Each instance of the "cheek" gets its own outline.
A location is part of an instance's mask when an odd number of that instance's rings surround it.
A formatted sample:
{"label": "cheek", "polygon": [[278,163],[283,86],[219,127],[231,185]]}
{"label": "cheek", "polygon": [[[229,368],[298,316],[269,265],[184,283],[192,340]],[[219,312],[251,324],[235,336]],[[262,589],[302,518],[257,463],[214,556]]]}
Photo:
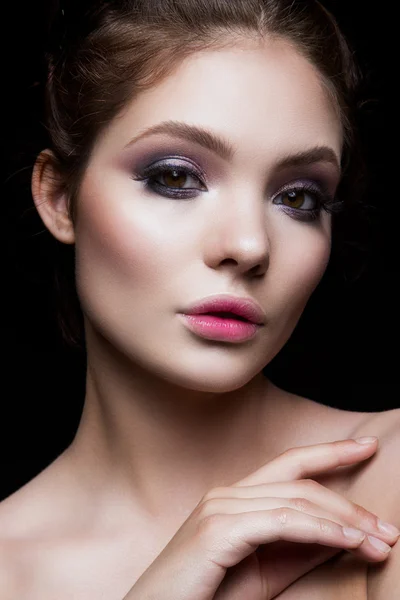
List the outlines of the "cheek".
{"label": "cheek", "polygon": [[109,314],[118,310],[132,312],[132,302],[137,301],[141,295],[154,295],[155,285],[161,287],[168,276],[167,270],[174,264],[173,257],[168,255],[167,248],[174,248],[168,242],[168,236],[173,234],[165,226],[165,222],[155,217],[147,210],[143,210],[138,202],[134,207],[132,194],[120,186],[96,187],[92,186],[82,187],[76,231],[76,279],[78,293],[84,310],[88,314],[94,310],[98,316],[104,311]]}
{"label": "cheek", "polygon": [[316,243],[309,248],[305,249],[301,255],[301,264],[297,265],[296,286],[296,295],[298,295],[302,308],[320,281],[326,269],[329,260],[330,252],[330,244],[322,242]]}
{"label": "cheek", "polygon": [[331,246],[330,223],[326,222],[322,227],[314,228],[306,226],[302,229],[296,228],[291,236],[286,236],[277,241],[275,261],[271,261],[271,276],[274,270],[274,277],[271,277],[279,291],[281,309],[292,315],[294,319],[298,318],[309,298],[323,276],[329,261]]}

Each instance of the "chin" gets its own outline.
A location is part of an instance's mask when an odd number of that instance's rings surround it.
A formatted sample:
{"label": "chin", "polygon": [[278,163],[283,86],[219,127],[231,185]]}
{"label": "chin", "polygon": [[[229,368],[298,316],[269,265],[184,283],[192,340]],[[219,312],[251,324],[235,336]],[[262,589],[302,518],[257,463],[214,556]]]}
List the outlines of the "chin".
{"label": "chin", "polygon": [[235,361],[229,356],[204,360],[204,357],[190,360],[179,360],[179,355],[174,355],[174,364],[154,365],[148,366],[149,372],[158,378],[182,389],[213,394],[226,394],[244,387],[263,371],[265,360],[256,362],[251,356],[243,357],[235,357]]}

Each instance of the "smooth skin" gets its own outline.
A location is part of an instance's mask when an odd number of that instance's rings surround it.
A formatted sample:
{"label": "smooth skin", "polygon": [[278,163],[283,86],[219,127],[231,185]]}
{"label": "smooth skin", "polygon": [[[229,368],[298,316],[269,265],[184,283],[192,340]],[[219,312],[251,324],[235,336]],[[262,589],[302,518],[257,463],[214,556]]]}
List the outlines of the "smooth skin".
{"label": "smooth skin", "polygon": [[[341,466],[345,466],[370,457],[377,449],[377,439],[371,443],[361,443],[351,440],[290,449],[254,473],[230,487],[216,488],[205,495],[194,511],[154,562],[141,577],[124,600],[148,600],[152,599],[175,600],[272,600],[298,578],[344,549],[364,560],[382,562],[399,535],[381,531],[377,517],[362,507],[348,501],[309,478]],[[285,547],[263,546],[277,541],[298,542],[297,553],[290,552],[290,569],[288,569]],[[316,544],[305,550],[300,544]],[[239,568],[227,574],[227,570],[239,564]]]}
{"label": "smooth skin", "polygon": [[[35,165],[31,190],[43,223],[60,242],[75,245],[77,287],[85,319],[88,365],[85,406],[75,439],[54,463],[0,505],[2,565],[8,564],[10,599],[49,600],[120,600],[129,593],[135,600],[165,600],[168,589],[171,598],[211,598],[224,583],[229,599],[251,600],[241,591],[282,595],[294,588],[290,583],[311,566],[304,564],[304,552],[311,553],[314,566],[343,548],[361,557],[364,565],[389,562],[365,539],[361,546],[344,538],[341,525],[356,527],[391,545],[396,539],[376,530],[376,515],[386,520],[396,516],[388,500],[399,498],[400,482],[385,496],[376,494],[398,445],[385,435],[390,425],[399,422],[398,413],[380,417],[331,409],[280,390],[260,373],[288,339],[330,259],[331,219],[324,211],[312,223],[293,216],[283,204],[282,190],[304,181],[321,184],[333,196],[340,179],[340,161],[343,133],[331,96],[314,67],[285,41],[273,39],[261,43],[235,39],[232,47],[193,55],[153,88],[140,94],[111,122],[96,142],[79,191],[77,224],[69,220],[67,195],[55,193],[52,152],[44,151]],[[264,309],[268,322],[249,343],[231,344],[206,341],[186,330],[179,315],[187,306],[207,295],[226,293],[254,298]],[[150,163],[162,163],[173,155],[186,167],[199,167],[205,176],[202,184],[191,177],[180,183],[194,191],[190,199],[176,199],[146,187],[139,177]],[[225,141],[224,157],[199,144],[163,133],[131,140],[165,120],[205,128]],[[341,472],[342,486],[307,481],[343,462],[363,464],[353,472]],[[348,441],[322,447],[318,444],[351,438],[356,430],[361,435],[377,435],[382,444],[375,462],[375,449]],[[324,147],[326,153],[306,163],[298,157]],[[275,564],[277,544],[287,544],[278,570]],[[171,186],[171,177],[157,175],[158,185]],[[289,551],[294,542],[300,551],[296,558]],[[351,498],[355,489],[362,501]],[[236,569],[235,579],[224,578]]]}

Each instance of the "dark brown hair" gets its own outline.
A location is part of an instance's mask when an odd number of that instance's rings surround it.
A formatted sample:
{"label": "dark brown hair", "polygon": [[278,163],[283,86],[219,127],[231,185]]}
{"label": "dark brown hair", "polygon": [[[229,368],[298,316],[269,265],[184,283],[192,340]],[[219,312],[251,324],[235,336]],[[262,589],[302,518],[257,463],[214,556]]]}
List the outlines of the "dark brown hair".
{"label": "dark brown hair", "polygon": [[[77,200],[80,184],[96,140],[103,129],[137,95],[161,81],[188,56],[200,50],[223,48],[244,37],[260,40],[265,36],[278,36],[286,39],[317,68],[340,113],[344,135],[342,159],[344,174],[339,190],[341,199],[350,203],[354,197],[346,191],[353,185],[359,166],[354,124],[358,75],[352,54],[332,15],[316,0],[120,0],[95,3],[96,7],[72,19],[66,10],[67,26],[59,50],[47,53],[48,77],[46,88],[46,124],[50,139],[49,146],[54,154],[62,192],[67,193],[71,218],[75,223],[79,212]],[[67,247],[59,251],[63,264],[57,266],[56,283],[59,294],[59,321],[64,337],[70,344],[80,346],[84,343],[82,317],[74,283],[73,247]],[[71,25],[72,20],[80,25]]]}

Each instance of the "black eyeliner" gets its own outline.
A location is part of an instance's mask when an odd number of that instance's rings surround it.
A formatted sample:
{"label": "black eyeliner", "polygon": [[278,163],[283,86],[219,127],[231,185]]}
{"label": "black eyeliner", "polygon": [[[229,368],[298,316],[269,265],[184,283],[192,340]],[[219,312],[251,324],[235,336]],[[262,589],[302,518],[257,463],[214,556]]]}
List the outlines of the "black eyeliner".
{"label": "black eyeliner", "polygon": [[206,179],[204,172],[200,169],[186,164],[182,164],[182,158],[173,156],[161,161],[155,161],[144,168],[140,174],[135,174],[132,178],[136,181],[144,181],[145,189],[156,192],[163,196],[170,198],[187,199],[195,197],[197,193],[204,190],[197,188],[178,188],[161,184],[155,180],[156,177],[168,172],[175,171],[180,171],[196,179],[206,189],[203,179]]}
{"label": "black eyeliner", "polygon": [[[163,160],[155,160],[141,170],[141,173],[133,173],[132,178],[136,181],[144,182],[145,189],[165,197],[175,199],[189,199],[197,197],[199,192],[207,190],[203,180],[207,179],[202,169],[193,166],[180,156],[171,156]],[[296,220],[308,222],[317,220],[323,210],[328,213],[339,212],[343,204],[335,199],[322,182],[299,179],[281,187],[279,191],[273,197],[272,201],[284,193],[295,192],[305,193],[311,196],[316,203],[316,207],[312,209],[304,209],[291,207],[284,204],[275,202],[275,204],[281,206],[281,210]],[[171,171],[180,171],[196,179],[206,189],[192,188],[181,188],[164,185],[156,181],[156,177]]]}
{"label": "black eyeliner", "polygon": [[283,194],[293,192],[300,192],[310,195],[316,203],[316,207],[312,209],[304,209],[291,207],[284,204],[275,202],[275,204],[282,207],[281,210],[296,220],[308,222],[317,220],[320,215],[322,210],[329,212],[329,207],[335,203],[334,197],[327,189],[323,183],[309,180],[298,179],[287,184],[281,187],[278,192],[274,195],[274,200]]}

